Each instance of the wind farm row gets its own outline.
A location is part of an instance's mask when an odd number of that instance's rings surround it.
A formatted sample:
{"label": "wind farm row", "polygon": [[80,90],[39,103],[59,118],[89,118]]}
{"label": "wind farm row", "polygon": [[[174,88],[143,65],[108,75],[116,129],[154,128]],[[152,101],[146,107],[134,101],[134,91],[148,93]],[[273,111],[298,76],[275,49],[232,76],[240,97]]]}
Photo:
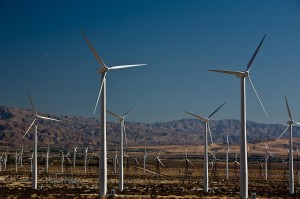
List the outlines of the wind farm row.
{"label": "wind farm row", "polygon": [[[220,147],[224,147],[224,153],[218,158],[217,151],[210,150],[221,144],[215,144],[212,138],[212,132],[210,126],[210,119],[227,104],[225,102],[215,109],[207,118],[194,113],[202,109],[200,104],[196,111],[189,111],[183,110],[186,114],[203,122],[205,126],[204,131],[198,134],[204,134],[204,141],[203,158],[199,161],[199,156],[196,160],[203,168],[193,168],[202,174],[195,175],[199,178],[199,187],[203,188],[203,193],[206,194],[212,193],[211,182],[209,177],[215,176],[217,161],[225,168],[219,172],[223,172],[222,180],[229,181],[230,175],[233,171],[238,178],[239,198],[249,198],[249,175],[251,167],[248,162],[249,156],[249,146],[247,142],[246,107],[246,79],[248,79],[266,116],[268,115],[250,77],[250,70],[252,69],[254,61],[267,35],[264,35],[247,65],[246,70],[242,71],[216,70],[208,70],[214,72],[233,75],[240,79],[241,87],[241,97],[240,142],[239,153],[236,151],[234,155],[234,162],[229,159],[233,159],[230,155],[230,145],[228,137],[230,132],[226,135],[226,144]],[[84,33],[82,33],[83,37],[96,60],[101,67],[96,72],[101,75],[100,84],[100,88],[94,111],[94,115],[100,102],[99,139],[97,149],[91,149],[96,153],[92,156],[97,160],[97,173],[99,174],[98,185],[99,197],[106,197],[108,193],[108,188],[109,184],[108,177],[108,172],[118,175],[118,184],[117,188],[120,193],[124,192],[124,175],[124,165],[129,165],[129,160],[126,133],[125,118],[134,112],[138,106],[135,106],[122,116],[106,109],[106,93],[107,75],[118,69],[144,66],[147,64],[139,64],[121,65],[108,67],[97,52]],[[29,132],[34,129],[32,154],[28,159],[30,162],[32,185],[33,190],[38,189],[38,125],[37,121],[44,120],[61,123],[65,121],[42,115],[38,113],[30,94],[29,91],[27,91],[33,114],[33,120],[22,137],[23,141]],[[294,163],[294,150],[292,137],[292,126],[299,123],[294,121],[292,115],[290,107],[288,103],[287,97],[285,97],[285,103],[289,117],[288,126],[278,138],[279,139],[289,130],[289,151],[288,174],[289,194],[295,194]],[[144,146],[142,158],[143,166],[139,163],[140,156],[133,157],[135,170],[142,170],[144,175],[153,175],[160,181],[163,177],[162,171],[166,164],[161,157],[161,151],[157,151],[155,155],[152,154],[155,165],[155,170],[147,168],[148,155],[146,146]],[[119,153],[114,155],[110,154],[111,160],[108,165],[109,157],[107,147],[107,127],[106,114],[108,113],[113,116],[119,123],[120,128],[119,137]],[[61,167],[61,173],[64,173],[66,164],[72,165],[74,173],[76,165],[77,147],[70,151],[60,151]],[[268,145],[264,144],[264,164],[260,162],[258,164],[260,169],[254,169],[260,171],[266,183],[269,179],[268,168],[269,168],[271,156]],[[183,159],[184,163],[184,176],[187,177],[190,173],[189,168],[194,166],[193,160],[188,155],[188,149],[185,149]],[[87,174],[87,168],[90,158],[88,156],[89,149],[87,146],[82,153],[84,169],[84,174]],[[23,147],[20,153],[16,152],[14,157],[16,172],[19,172],[18,168],[18,164],[22,165],[23,151]],[[49,156],[50,150],[49,147],[43,156],[46,161],[45,173],[49,173]],[[1,158],[6,168],[7,162],[7,152],[4,152]],[[281,161],[284,162],[286,167],[286,162],[277,157],[276,167],[280,169]],[[209,170],[209,156],[211,156],[212,167]],[[210,146],[209,148],[208,133],[210,137]],[[73,163],[70,159],[72,153]],[[119,167],[117,172],[117,163]],[[109,171],[109,165],[112,167]],[[234,168],[230,168],[233,164]],[[173,155],[169,154],[170,158]]]}

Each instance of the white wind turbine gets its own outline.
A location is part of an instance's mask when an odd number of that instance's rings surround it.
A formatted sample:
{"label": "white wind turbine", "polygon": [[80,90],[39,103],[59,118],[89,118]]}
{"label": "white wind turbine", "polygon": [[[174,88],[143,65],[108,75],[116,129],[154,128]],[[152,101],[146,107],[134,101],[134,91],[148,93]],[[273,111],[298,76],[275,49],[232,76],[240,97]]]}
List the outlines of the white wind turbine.
{"label": "white wind turbine", "polygon": [[48,174],[49,168],[49,157],[50,151],[49,144],[46,152],[46,171]]}
{"label": "white wind turbine", "polygon": [[144,165],[143,163],[144,172],[144,176],[146,173],[146,168],[147,160],[147,156],[146,147],[144,147],[144,152],[143,161]]}
{"label": "white wind turbine", "polygon": [[86,175],[87,171],[87,167],[88,155],[88,148],[87,146],[85,150],[84,161],[84,172]]}
{"label": "white wind turbine", "polygon": [[193,164],[188,158],[188,150],[186,147],[185,154],[185,173],[187,176],[188,172],[189,165],[193,165]]}
{"label": "white wind turbine", "polygon": [[228,162],[229,158],[229,153],[230,149],[229,144],[228,133],[227,135],[227,140],[226,138],[227,143],[226,152],[226,180],[229,180],[229,166]]}
{"label": "white wind turbine", "polygon": [[122,191],[123,191],[124,180],[123,165],[123,148],[124,150],[123,141],[124,140],[123,136],[125,136],[125,144],[127,147],[127,141],[125,127],[125,118],[131,114],[137,107],[136,105],[134,108],[133,108],[129,111],[123,116],[120,116],[110,111],[106,111],[110,114],[120,122],[120,140],[119,159],[119,190]]}
{"label": "white wind turbine", "polygon": [[204,192],[206,192],[207,194],[209,187],[209,183],[208,185],[209,180],[208,175],[208,148],[207,133],[209,130],[211,140],[211,144],[213,145],[213,141],[212,139],[211,132],[210,128],[209,123],[210,118],[223,106],[224,106],[226,102],[220,106],[211,114],[210,114],[208,118],[206,118],[199,116],[195,114],[184,111],[186,113],[196,118],[205,123],[204,143],[204,182],[203,180]]}
{"label": "white wind turbine", "polygon": [[117,166],[118,160],[117,151],[117,147],[116,145],[115,154],[115,155],[113,159],[114,169],[114,174],[118,173],[117,172]]}
{"label": "white wind turbine", "polygon": [[270,157],[271,156],[272,156],[269,152],[269,150],[267,144],[265,144],[265,151],[266,149],[265,154],[265,180],[268,180],[268,161]]}
{"label": "white wind turbine", "polygon": [[292,128],[293,124],[297,124],[300,125],[300,123],[293,120],[291,112],[288,103],[286,95],[285,97],[286,105],[289,117],[289,119],[291,120],[287,121],[288,126],[284,131],[279,137],[278,139],[280,139],[287,130],[290,129],[289,142],[289,192],[290,194],[294,194],[294,179],[293,162],[293,142],[292,138],[293,138],[292,132]]}
{"label": "white wind turbine", "polygon": [[[33,164],[32,181],[32,187],[33,189],[37,189],[37,125],[35,125],[34,141],[33,158]],[[32,108],[32,110],[34,114],[34,119],[33,121],[22,138],[23,140],[24,138],[30,130],[32,126],[36,123],[37,120],[41,119],[53,121],[59,121],[60,123],[60,120],[55,119],[47,117],[42,116],[38,114],[32,100],[28,91],[27,90],[28,95]]]}
{"label": "white wind turbine", "polygon": [[248,78],[257,97],[266,115],[267,115],[266,111],[254,86],[251,80],[250,75],[250,70],[257,54],[266,36],[265,34],[264,36],[254,53],[249,62],[247,66],[247,70],[245,71],[238,71],[216,70],[210,70],[208,71],[223,73],[233,75],[241,79],[241,141],[240,152],[241,160],[240,165],[241,163],[240,176],[240,198],[248,198],[248,173],[247,152],[247,148],[246,127],[246,91],[245,82],[246,78]]}
{"label": "white wind turbine", "polygon": [[157,174],[160,175],[160,165],[164,167],[165,167],[163,163],[162,162],[159,157],[161,152],[161,150],[156,157],[156,161],[157,165],[156,164],[157,168]]}
{"label": "white wind turbine", "polygon": [[8,147],[4,155],[4,168],[6,171],[7,166],[8,156]]}
{"label": "white wind turbine", "polygon": [[20,158],[19,159],[21,168],[23,165],[23,155],[24,151],[23,140],[22,141],[22,148],[20,154]]}
{"label": "white wind turbine", "polygon": [[73,160],[73,168],[75,171],[76,163],[76,159],[77,149],[77,145],[74,149]]}
{"label": "white wind turbine", "polygon": [[62,161],[61,166],[61,172],[64,173],[64,159],[66,158],[69,162],[71,165],[72,163],[68,156],[69,156],[69,150],[65,155],[63,151],[61,151],[61,157]]}
{"label": "white wind turbine", "polygon": [[19,158],[20,154],[16,151],[15,155],[12,157],[15,157],[15,171],[18,172],[18,163],[20,156]]}
{"label": "white wind turbine", "polygon": [[95,113],[98,103],[100,97],[101,95],[101,101],[100,122],[100,149],[99,154],[100,152],[99,165],[99,193],[100,197],[102,197],[106,195],[107,191],[107,158],[106,137],[106,77],[107,73],[111,70],[126,68],[147,65],[145,64],[126,65],[107,67],[97,52],[88,40],[86,36],[82,33],[85,40],[92,52],[97,61],[100,64],[101,68],[96,72],[101,74],[101,78],[100,89],[96,104],[94,109],[94,113]]}

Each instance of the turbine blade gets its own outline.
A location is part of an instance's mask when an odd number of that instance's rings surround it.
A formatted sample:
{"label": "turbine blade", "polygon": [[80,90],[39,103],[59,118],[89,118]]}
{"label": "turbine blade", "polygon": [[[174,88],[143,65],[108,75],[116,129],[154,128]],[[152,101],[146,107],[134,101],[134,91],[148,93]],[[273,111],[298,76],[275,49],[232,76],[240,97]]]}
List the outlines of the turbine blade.
{"label": "turbine blade", "polygon": [[212,133],[211,132],[209,122],[208,123],[208,128],[210,136],[211,141],[211,145],[213,145]]}
{"label": "turbine blade", "polygon": [[266,116],[268,117],[268,115],[266,111],[260,98],[257,92],[251,79],[249,75],[248,78],[256,95],[260,103],[262,108],[263,108],[264,111]]}
{"label": "turbine blade", "polygon": [[137,104],[136,106],[126,113],[123,117],[125,118],[126,117],[134,111],[140,104]]}
{"label": "turbine blade", "polygon": [[195,117],[200,120],[204,122],[207,120],[205,118],[192,113],[186,111],[182,111],[184,112],[194,117]]}
{"label": "turbine blade", "polygon": [[286,95],[285,98],[286,104],[288,112],[288,113],[290,120],[292,120],[292,116],[288,103]]}
{"label": "turbine blade", "polygon": [[49,120],[61,122],[61,120],[51,118],[38,115],[36,116],[39,118]]}
{"label": "turbine blade", "polygon": [[34,124],[37,119],[35,118],[29,127],[24,135],[23,135],[22,139],[24,139],[24,138],[27,134],[31,128]]}
{"label": "turbine blade", "polygon": [[123,129],[124,135],[125,145],[127,148],[127,137],[125,129],[125,123]]}
{"label": "turbine blade", "polygon": [[37,114],[37,112],[32,100],[30,94],[28,90],[27,91],[28,95],[32,108],[33,111],[36,116]]}
{"label": "turbine blade", "polygon": [[95,114],[96,110],[100,97],[104,82],[104,81],[106,78],[107,71],[106,73],[105,71],[104,76],[102,79],[102,80],[99,92],[98,96],[94,110],[94,113],[92,114]]}
{"label": "turbine blade", "polygon": [[242,74],[244,72],[239,71],[235,71],[221,70],[209,70],[207,71],[216,72],[228,74],[234,75],[238,76]]}
{"label": "turbine blade", "polygon": [[164,165],[158,157],[157,159],[162,166],[165,167]]}
{"label": "turbine blade", "polygon": [[68,156],[66,156],[66,157],[70,164],[72,164],[72,163]]}
{"label": "turbine blade", "polygon": [[228,102],[224,102],[222,105],[217,108],[214,112],[209,115],[208,119],[210,119],[218,110],[222,108],[222,106],[223,106]]}
{"label": "turbine blade", "polygon": [[112,116],[119,120],[123,118],[122,117],[112,112],[107,110],[107,113],[111,114]]}
{"label": "turbine blade", "polygon": [[193,163],[188,159],[186,159],[189,164],[193,165]]}
{"label": "turbine blade", "polygon": [[290,126],[289,124],[287,127],[283,132],[277,139],[277,140],[281,138],[286,131],[287,131]]}
{"label": "turbine blade", "polygon": [[252,66],[252,65],[257,54],[260,49],[261,46],[266,36],[266,33],[263,38],[255,51],[249,62],[247,66],[247,71],[249,71]]}
{"label": "turbine blade", "polygon": [[293,123],[300,125],[300,123],[299,122],[295,122],[295,120]]}
{"label": "turbine blade", "polygon": [[91,51],[92,51],[94,56],[99,64],[106,68],[106,66],[102,59],[101,58],[98,54],[97,52],[87,38],[83,32],[82,33],[82,34]]}
{"label": "turbine blade", "polygon": [[228,148],[229,147],[229,143],[228,134],[227,135],[227,140],[226,138],[227,143]]}
{"label": "turbine blade", "polygon": [[132,65],[125,65],[115,66],[109,67],[109,70],[119,69],[132,67],[143,66],[148,65],[146,64],[136,64]]}

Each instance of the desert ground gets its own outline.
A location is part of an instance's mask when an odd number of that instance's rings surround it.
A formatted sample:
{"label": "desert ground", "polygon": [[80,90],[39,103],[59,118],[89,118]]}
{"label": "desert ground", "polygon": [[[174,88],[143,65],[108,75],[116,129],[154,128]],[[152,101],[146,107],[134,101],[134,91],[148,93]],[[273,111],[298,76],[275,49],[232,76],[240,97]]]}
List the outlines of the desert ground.
{"label": "desert ground", "polygon": [[[193,163],[187,165],[185,159],[185,146],[175,146],[147,147],[148,156],[147,161],[146,173],[144,173],[143,162],[144,146],[136,146],[128,147],[126,154],[128,158],[124,157],[124,191],[118,192],[118,174],[114,172],[114,167],[112,161],[115,151],[109,151],[108,156],[108,197],[115,198],[239,198],[239,154],[236,160],[236,152],[238,152],[238,145],[231,147],[229,159],[229,180],[226,180],[225,165],[225,151],[223,146],[217,145],[209,150],[214,153],[217,159],[213,164],[211,153],[209,156],[209,183],[210,189],[209,193],[203,193],[203,149],[198,146],[188,146],[188,159]],[[32,190],[31,185],[31,181],[30,160],[24,156],[24,163],[22,167],[18,166],[17,172],[15,163],[13,158],[9,158],[7,168],[0,171],[0,198],[98,198],[98,161],[96,152],[89,153],[90,160],[87,169],[87,173],[84,173],[84,161],[82,156],[78,155],[75,170],[70,162],[65,161],[62,169],[61,160],[58,153],[51,156],[49,160],[50,164],[48,173],[45,172],[45,160],[38,156],[38,190]],[[288,169],[286,150],[280,150],[277,148],[270,148],[270,157],[268,167],[268,180],[264,180],[264,144],[249,145],[248,167],[249,169],[249,198],[253,192],[259,198],[298,198],[300,187],[300,169],[298,159],[296,152],[294,158],[295,186],[295,195],[289,195],[288,186]],[[156,156],[160,153],[159,157],[164,165],[157,165]],[[70,160],[73,161],[72,156],[70,152]],[[115,189],[115,195],[111,194]],[[137,158],[139,165],[134,159]]]}

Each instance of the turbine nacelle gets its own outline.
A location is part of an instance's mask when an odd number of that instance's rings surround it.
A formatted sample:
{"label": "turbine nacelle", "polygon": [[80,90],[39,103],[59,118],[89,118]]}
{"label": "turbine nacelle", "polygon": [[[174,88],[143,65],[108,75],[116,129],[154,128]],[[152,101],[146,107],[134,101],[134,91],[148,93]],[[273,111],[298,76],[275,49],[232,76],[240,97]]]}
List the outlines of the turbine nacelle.
{"label": "turbine nacelle", "polygon": [[96,71],[98,74],[102,74],[106,73],[109,69],[109,68],[105,66],[103,67],[96,70]]}

